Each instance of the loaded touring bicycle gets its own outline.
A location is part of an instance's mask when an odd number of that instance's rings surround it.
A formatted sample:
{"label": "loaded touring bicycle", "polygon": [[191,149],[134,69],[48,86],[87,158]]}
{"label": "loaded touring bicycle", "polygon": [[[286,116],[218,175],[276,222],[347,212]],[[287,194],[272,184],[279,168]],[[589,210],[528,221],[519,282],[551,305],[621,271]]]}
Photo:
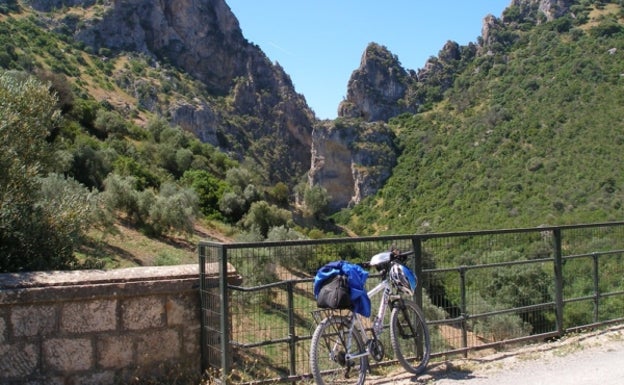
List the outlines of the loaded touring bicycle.
{"label": "loaded touring bicycle", "polygon": [[[430,337],[422,309],[411,299],[417,284],[417,279],[405,263],[409,256],[414,255],[413,250],[402,253],[396,250],[375,254],[368,263],[353,264],[343,261],[332,262],[318,270],[315,280],[314,289],[319,308],[312,313],[318,324],[312,336],[310,356],[310,368],[316,384],[363,384],[370,366],[369,357],[378,363],[385,357],[385,349],[379,337],[389,328],[391,346],[395,359],[409,372],[418,374],[424,371],[428,363],[430,355]],[[381,282],[367,292],[364,287],[369,268],[375,268],[381,277]],[[370,298],[380,296],[377,314],[370,318],[371,314]]]}

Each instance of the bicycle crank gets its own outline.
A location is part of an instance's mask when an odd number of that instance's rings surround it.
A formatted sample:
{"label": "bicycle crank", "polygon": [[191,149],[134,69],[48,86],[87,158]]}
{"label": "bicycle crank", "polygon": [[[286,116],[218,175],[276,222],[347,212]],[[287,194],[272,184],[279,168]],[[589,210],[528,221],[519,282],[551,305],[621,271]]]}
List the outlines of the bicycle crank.
{"label": "bicycle crank", "polygon": [[384,347],[381,341],[377,339],[372,339],[367,342],[367,349],[368,351],[375,361],[380,362],[383,358],[385,353],[384,348]]}

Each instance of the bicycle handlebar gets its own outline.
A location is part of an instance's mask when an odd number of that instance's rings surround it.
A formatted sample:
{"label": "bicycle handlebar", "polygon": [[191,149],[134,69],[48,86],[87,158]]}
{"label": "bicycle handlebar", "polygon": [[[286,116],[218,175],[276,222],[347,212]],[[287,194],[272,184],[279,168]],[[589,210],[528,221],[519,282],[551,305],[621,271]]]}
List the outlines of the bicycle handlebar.
{"label": "bicycle handlebar", "polygon": [[402,253],[396,254],[392,254],[395,255],[397,259],[400,258],[405,258],[411,255],[414,255],[415,253],[415,251],[414,250],[410,250]]}
{"label": "bicycle handlebar", "polygon": [[[403,263],[406,259],[408,257],[415,254],[415,250],[411,250],[404,252],[399,252],[397,253],[398,250],[392,250],[391,253],[390,261],[395,261],[397,260]],[[361,262],[355,264],[363,268],[367,269],[371,267],[370,262]]]}

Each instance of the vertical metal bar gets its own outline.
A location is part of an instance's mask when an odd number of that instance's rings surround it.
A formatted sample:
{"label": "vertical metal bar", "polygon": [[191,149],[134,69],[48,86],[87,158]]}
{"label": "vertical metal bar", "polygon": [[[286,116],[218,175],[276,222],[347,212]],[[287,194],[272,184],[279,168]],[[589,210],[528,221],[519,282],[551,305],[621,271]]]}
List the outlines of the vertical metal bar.
{"label": "vertical metal bar", "polygon": [[553,229],[554,266],[554,274],[555,296],[555,310],[557,331],[560,336],[564,334],[563,317],[563,309],[564,305],[563,290],[563,270],[562,247],[562,237],[560,228]]}
{"label": "vertical metal bar", "polygon": [[[422,294],[423,290],[423,277],[422,273],[423,267],[423,263],[422,240],[418,237],[413,237],[412,240],[412,247],[414,251],[414,256],[412,264],[412,269],[414,273],[417,278],[417,283],[413,299],[420,308],[423,309],[423,298]],[[423,351],[423,340],[419,337],[416,343],[416,350],[419,355],[422,355]]]}
{"label": "vertical metal bar", "polygon": [[412,246],[415,253],[414,255],[412,267],[414,273],[417,278],[417,284],[416,289],[414,294],[415,296],[414,300],[421,309],[423,308],[423,299],[422,295],[423,287],[423,277],[422,273],[423,269],[423,262],[422,241],[420,237],[413,237],[412,240]]}
{"label": "vertical metal bar", "polygon": [[200,354],[201,360],[200,365],[201,373],[205,373],[208,368],[208,361],[206,349],[207,341],[207,334],[206,329],[207,325],[206,318],[206,293],[205,270],[206,263],[205,258],[205,246],[200,244],[198,248],[198,252],[200,295]]}
{"label": "vertical metal bar", "polygon": [[287,281],[287,291],[288,311],[289,333],[290,367],[290,374],[295,376],[296,372],[296,345],[297,339],[295,327],[294,300],[294,285],[292,281]]}
{"label": "vertical metal bar", "polygon": [[219,279],[220,301],[221,312],[220,315],[221,343],[221,356],[222,378],[223,383],[227,385],[227,380],[229,376],[230,368],[229,357],[230,343],[229,311],[228,288],[228,272],[227,249],[223,244],[219,249]]}
{"label": "vertical metal bar", "polygon": [[600,295],[599,282],[599,256],[596,252],[592,254],[593,262],[593,279],[594,297],[593,322],[596,323],[598,322],[599,310]]}
{"label": "vertical metal bar", "polygon": [[[468,316],[467,311],[466,286],[466,281],[465,277],[466,273],[466,269],[463,265],[459,269],[460,279],[461,305],[461,319],[462,341],[462,348],[468,348],[467,327],[467,320]],[[467,357],[467,350],[464,350],[464,357]]]}

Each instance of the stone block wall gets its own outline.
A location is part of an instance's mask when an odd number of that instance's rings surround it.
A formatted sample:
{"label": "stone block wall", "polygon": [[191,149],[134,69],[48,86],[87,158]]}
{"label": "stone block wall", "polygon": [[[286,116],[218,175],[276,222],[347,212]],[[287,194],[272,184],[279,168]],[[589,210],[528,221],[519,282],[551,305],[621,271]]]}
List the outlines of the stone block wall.
{"label": "stone block wall", "polygon": [[[142,267],[102,271],[41,272],[17,274],[0,274],[0,384],[123,384],[135,377],[154,378],[165,374],[167,368],[200,372],[200,319],[199,276],[197,264],[167,267]],[[218,277],[215,266],[210,276],[216,281]]]}

